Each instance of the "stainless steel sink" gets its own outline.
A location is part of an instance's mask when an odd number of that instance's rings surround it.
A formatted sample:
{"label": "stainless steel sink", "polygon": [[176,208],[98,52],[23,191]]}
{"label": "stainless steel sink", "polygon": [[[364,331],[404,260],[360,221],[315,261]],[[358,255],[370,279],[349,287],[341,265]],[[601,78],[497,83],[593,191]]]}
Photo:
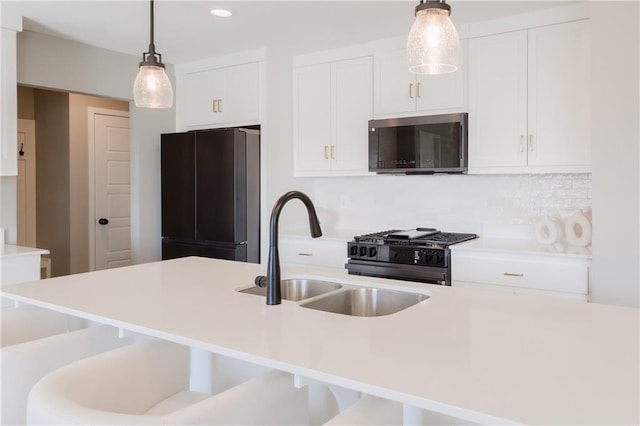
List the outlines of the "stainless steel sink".
{"label": "stainless steel sink", "polygon": [[[336,283],[309,279],[286,279],[281,281],[281,287],[282,299],[293,301],[298,301],[321,295],[333,291],[343,288],[342,285]],[[239,290],[239,292],[263,296],[266,296],[267,289],[255,286],[243,290]]]}
{"label": "stainless steel sink", "polygon": [[421,294],[387,290],[372,288],[350,288],[331,294],[329,294],[301,304],[302,307],[346,315],[368,317],[389,315],[405,309],[429,298],[429,296]]}

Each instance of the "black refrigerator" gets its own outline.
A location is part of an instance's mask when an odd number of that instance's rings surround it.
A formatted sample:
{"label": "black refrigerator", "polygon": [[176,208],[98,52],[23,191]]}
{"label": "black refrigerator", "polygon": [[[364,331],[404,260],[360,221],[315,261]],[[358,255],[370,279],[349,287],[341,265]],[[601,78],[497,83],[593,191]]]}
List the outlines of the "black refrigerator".
{"label": "black refrigerator", "polygon": [[188,256],[198,256],[259,263],[260,239],[260,131],[253,128],[230,128],[226,129],[199,130],[161,135],[162,260]]}

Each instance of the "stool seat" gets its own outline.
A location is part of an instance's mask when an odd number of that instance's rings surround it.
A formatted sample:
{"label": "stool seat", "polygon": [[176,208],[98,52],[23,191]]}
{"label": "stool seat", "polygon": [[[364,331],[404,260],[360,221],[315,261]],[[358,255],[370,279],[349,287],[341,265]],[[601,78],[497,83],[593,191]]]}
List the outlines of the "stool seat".
{"label": "stool seat", "polygon": [[210,397],[211,395],[205,393],[193,391],[181,391],[165,399],[144,413],[146,416],[160,416],[172,413],[181,409],[200,402]]}
{"label": "stool seat", "polygon": [[190,368],[190,352],[188,347],[160,340],[151,340],[94,356],[63,367],[44,378],[33,388],[29,396],[27,415],[27,424],[68,425],[104,424],[115,425],[162,424],[257,424],[301,425],[308,422],[307,390],[294,388],[292,376],[283,372],[271,371],[232,387],[215,395],[194,392],[189,388]]}
{"label": "stool seat", "polygon": [[121,339],[118,335],[118,330],[112,327],[99,326],[56,335],[9,346],[3,347],[1,351],[1,372],[0,376],[1,400],[1,424],[25,424],[26,420],[27,398],[33,386],[46,375],[59,368],[83,358],[126,345],[134,342],[132,337]]}
{"label": "stool seat", "polygon": [[4,347],[42,338],[67,332],[67,321],[69,317],[64,314],[28,305],[4,307],[0,312],[1,326],[0,343],[0,347]]}

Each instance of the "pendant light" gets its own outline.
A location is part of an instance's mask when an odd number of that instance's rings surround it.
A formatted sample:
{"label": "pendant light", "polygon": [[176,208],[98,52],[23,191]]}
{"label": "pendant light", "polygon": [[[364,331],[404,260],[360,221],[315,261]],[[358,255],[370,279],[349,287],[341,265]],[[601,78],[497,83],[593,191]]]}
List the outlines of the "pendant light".
{"label": "pendant light", "polygon": [[444,0],[420,0],[420,4],[415,9],[415,20],[409,34],[407,44],[407,60],[409,72],[418,74],[442,74],[456,71],[459,63],[460,45],[457,31],[450,18],[451,8]]}
{"label": "pendant light", "polygon": [[140,70],[135,80],[133,89],[135,105],[139,107],[148,108],[170,108],[173,103],[173,92],[171,83],[165,71],[165,66],[162,62],[162,55],[155,52],[154,37],[154,0],[150,0],[150,38],[149,51],[142,54],[143,59],[140,63]]}

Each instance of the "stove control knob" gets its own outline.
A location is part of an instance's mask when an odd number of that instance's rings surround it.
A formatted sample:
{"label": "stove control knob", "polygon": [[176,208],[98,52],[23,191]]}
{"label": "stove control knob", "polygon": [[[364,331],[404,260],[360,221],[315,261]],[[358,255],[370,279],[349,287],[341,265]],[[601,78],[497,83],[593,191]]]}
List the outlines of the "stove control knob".
{"label": "stove control knob", "polygon": [[352,245],[351,247],[350,245],[350,253],[349,251],[350,256],[357,256],[358,252],[358,247],[356,245]]}
{"label": "stove control knob", "polygon": [[363,257],[365,257],[367,254],[367,247],[365,246],[361,246],[359,249],[359,255]]}
{"label": "stove control knob", "polygon": [[369,247],[368,252],[368,256],[371,257],[376,257],[377,253],[377,248],[375,247]]}

